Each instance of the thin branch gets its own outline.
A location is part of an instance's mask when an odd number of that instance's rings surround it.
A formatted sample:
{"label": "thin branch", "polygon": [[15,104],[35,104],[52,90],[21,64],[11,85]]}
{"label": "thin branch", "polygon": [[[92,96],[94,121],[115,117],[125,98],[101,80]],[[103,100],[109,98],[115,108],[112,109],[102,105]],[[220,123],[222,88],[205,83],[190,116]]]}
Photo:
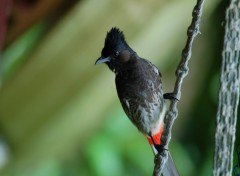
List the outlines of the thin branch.
{"label": "thin branch", "polygon": [[226,19],[224,42],[223,50],[222,55],[222,63],[220,83],[219,96],[217,118],[217,124],[215,134],[215,146],[214,159],[213,174],[214,176],[225,175],[232,175],[233,163],[233,155],[235,138],[237,117],[237,111],[239,102],[240,86],[240,22],[240,5],[239,7],[240,0],[231,0],[228,8],[226,12]]}
{"label": "thin branch", "polygon": [[[188,73],[188,63],[191,57],[192,51],[191,52],[193,42],[196,35],[200,33],[199,30],[200,16],[201,18],[203,5],[204,0],[197,0],[197,3],[194,8],[192,14],[192,21],[187,31],[187,41],[185,46],[183,50],[182,49],[182,54],[180,62],[175,73],[177,78],[176,82],[175,83],[174,92],[177,96],[180,101],[181,93],[181,89],[183,81],[183,80]],[[177,117],[178,112],[177,107],[177,100],[171,100],[171,104],[170,104],[168,112],[166,114],[164,121],[165,125],[165,129],[163,130],[163,134],[161,138],[161,144],[164,145],[168,146],[169,142],[171,138],[171,131],[174,121]],[[167,160],[167,156],[169,156],[165,153],[168,151],[163,150],[162,152],[156,155],[155,160],[155,165],[153,175],[156,176],[160,176],[163,168]]]}

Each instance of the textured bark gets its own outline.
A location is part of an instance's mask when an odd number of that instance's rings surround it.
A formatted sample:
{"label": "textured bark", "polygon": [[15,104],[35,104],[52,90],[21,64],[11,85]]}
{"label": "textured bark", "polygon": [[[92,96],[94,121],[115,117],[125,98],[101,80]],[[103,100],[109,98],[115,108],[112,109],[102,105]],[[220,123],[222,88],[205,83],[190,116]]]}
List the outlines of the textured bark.
{"label": "textured bark", "polygon": [[[197,2],[193,10],[192,15],[192,21],[187,31],[187,41],[185,46],[183,50],[182,49],[182,54],[180,62],[178,66],[175,74],[177,78],[174,89],[173,94],[174,92],[177,96],[178,100],[180,100],[181,94],[181,90],[182,84],[184,79],[188,73],[188,63],[191,57],[192,51],[192,45],[195,37],[200,33],[199,30],[199,26],[204,0],[197,0]],[[168,146],[169,143],[171,138],[171,131],[174,121],[177,117],[178,112],[177,107],[177,100],[173,99],[171,102],[168,112],[167,112],[164,120],[165,126],[163,133],[161,137],[161,144],[167,146]],[[167,160],[168,155],[167,155],[165,150],[161,151],[163,152],[157,154],[155,158],[155,165],[153,173],[154,176],[160,176],[162,172],[162,170]]]}
{"label": "textured bark", "polygon": [[239,56],[240,46],[240,0],[231,0],[230,4],[227,10],[225,19],[226,21],[225,28],[224,45],[222,55],[222,63],[220,83],[219,97],[217,117],[217,123],[215,135],[215,146],[213,176],[226,175],[232,175],[233,161],[233,154],[235,138],[237,117],[237,112],[239,100],[240,73],[240,60]]}

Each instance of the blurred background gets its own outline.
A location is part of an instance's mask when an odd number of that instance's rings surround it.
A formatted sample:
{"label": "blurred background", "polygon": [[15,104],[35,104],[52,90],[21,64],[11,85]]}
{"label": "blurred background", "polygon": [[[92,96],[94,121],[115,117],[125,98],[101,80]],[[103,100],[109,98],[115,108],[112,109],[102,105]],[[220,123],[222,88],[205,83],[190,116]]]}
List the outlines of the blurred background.
{"label": "blurred background", "polygon": [[[117,97],[113,75],[105,65],[94,66],[96,59],[100,56],[106,33],[112,27],[116,26],[123,30],[130,46],[142,57],[147,58],[161,69],[163,77],[163,87],[165,92],[172,92],[175,80],[174,73],[181,56],[181,51],[185,45],[187,28],[191,21],[191,13],[196,2],[191,0],[158,0],[115,0],[77,0],[0,0],[0,60],[1,64],[0,69],[1,82],[0,95],[0,175],[7,176],[80,176],[147,176],[152,174],[153,168],[153,154],[146,140],[129,121],[123,111]],[[184,176],[192,175],[199,176],[211,175],[214,146],[214,134],[222,50],[224,31],[224,17],[227,3],[223,1],[213,0],[205,2],[203,14],[201,21],[201,33],[194,42],[193,54],[189,64],[189,74],[184,81],[181,100],[178,104],[179,114],[173,128],[170,150],[180,173]],[[236,145],[240,143],[240,133],[238,128]],[[233,163],[237,164],[237,153]]]}

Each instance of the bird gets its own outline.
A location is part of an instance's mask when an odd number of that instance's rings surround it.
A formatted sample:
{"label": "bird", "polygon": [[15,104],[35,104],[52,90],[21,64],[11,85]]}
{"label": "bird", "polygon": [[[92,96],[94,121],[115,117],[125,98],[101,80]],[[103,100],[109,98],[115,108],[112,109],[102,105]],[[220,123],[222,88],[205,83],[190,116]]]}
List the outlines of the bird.
{"label": "bird", "polygon": [[[115,81],[117,93],[123,109],[129,119],[143,135],[145,135],[152,148],[155,156],[162,150],[168,150],[161,143],[161,138],[164,128],[164,122],[163,120],[166,112],[165,109],[165,99],[177,98],[174,93],[168,93],[164,94],[162,87],[161,74],[158,68],[148,60],[140,57],[127,43],[123,32],[118,27],[113,27],[107,33],[105,40],[104,46],[101,53],[101,57],[96,60],[95,65],[105,63],[114,74],[115,72]],[[179,175],[175,165],[169,152],[168,159],[163,170],[163,176],[175,176]]]}

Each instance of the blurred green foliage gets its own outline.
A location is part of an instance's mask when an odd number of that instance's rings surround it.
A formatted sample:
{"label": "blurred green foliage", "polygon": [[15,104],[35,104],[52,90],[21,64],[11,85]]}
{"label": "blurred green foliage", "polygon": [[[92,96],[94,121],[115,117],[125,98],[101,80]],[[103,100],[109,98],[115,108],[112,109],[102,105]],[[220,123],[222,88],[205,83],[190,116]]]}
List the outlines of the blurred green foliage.
{"label": "blurred green foliage", "polygon": [[[124,31],[130,45],[137,51],[140,56],[147,58],[160,67],[163,76],[164,90],[171,91],[175,80],[174,72],[180,57],[186,38],[186,31],[191,19],[191,12],[195,2],[189,0],[179,1],[175,0],[167,1],[134,1],[104,1],[90,0],[88,1],[80,1],[51,28],[46,30],[49,26],[46,20],[34,26],[15,42],[6,49],[3,54],[2,67],[4,82],[0,94],[0,131],[10,150],[9,160],[5,166],[1,166],[0,175],[13,176],[73,176],[82,175],[105,176],[136,175],[140,176],[151,175],[153,168],[153,154],[146,140],[135,128],[126,117],[117,98],[114,82],[114,76],[105,66],[94,66],[94,62],[100,55],[106,33],[112,26],[118,26]],[[215,121],[217,104],[217,96],[223,34],[223,27],[225,3],[212,0],[205,3],[201,27],[201,34],[195,39],[189,74],[185,80],[182,91],[182,98],[179,104],[179,116],[174,125],[170,147],[171,152],[181,175],[211,175],[213,153]],[[240,137],[238,128],[237,144]]]}
{"label": "blurred green foliage", "polygon": [[1,64],[1,70],[3,74],[2,77],[3,81],[4,81],[16,72],[20,66],[24,63],[31,53],[31,52],[36,46],[43,34],[46,25],[43,23],[39,23],[30,29],[15,42],[10,45],[3,53],[3,57],[4,59]]}

